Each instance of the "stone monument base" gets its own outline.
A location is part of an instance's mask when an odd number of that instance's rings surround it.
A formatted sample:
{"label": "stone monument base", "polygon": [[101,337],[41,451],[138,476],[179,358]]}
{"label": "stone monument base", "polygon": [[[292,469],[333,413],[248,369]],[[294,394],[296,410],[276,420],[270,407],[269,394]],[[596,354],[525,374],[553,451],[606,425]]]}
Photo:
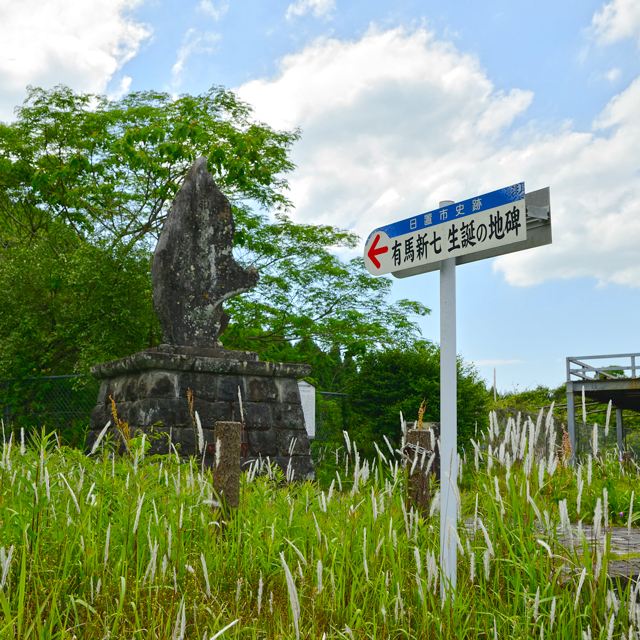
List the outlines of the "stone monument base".
{"label": "stone monument base", "polygon": [[89,451],[97,436],[110,419],[112,424],[109,430],[114,441],[121,440],[114,427],[111,398],[114,400],[118,418],[129,425],[131,437],[144,431],[152,444],[149,454],[169,454],[171,441],[183,458],[196,454],[197,437],[187,393],[193,392],[193,410],[200,418],[205,440],[205,463],[210,466],[214,459],[216,422],[242,421],[238,392],[240,388],[246,435],[241,463],[247,464],[259,457],[269,458],[297,481],[316,480],[297,382],[311,373],[310,365],[262,362],[255,353],[165,345],[161,345],[122,359],[97,365],[91,372],[94,377],[102,380],[97,406],[93,411],[85,445]]}

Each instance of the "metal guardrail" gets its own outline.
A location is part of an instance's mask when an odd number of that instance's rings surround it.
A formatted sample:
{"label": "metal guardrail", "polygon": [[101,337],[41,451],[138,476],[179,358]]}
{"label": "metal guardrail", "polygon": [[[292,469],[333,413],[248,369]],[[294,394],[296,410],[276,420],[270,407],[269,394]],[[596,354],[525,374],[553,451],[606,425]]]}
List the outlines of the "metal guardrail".
{"label": "metal guardrail", "polygon": [[[586,423],[577,423],[575,394],[587,396],[598,402],[612,402],[615,408],[615,420],[616,446],[622,456],[624,449],[623,407],[638,412],[637,385],[636,381],[640,372],[640,368],[637,364],[640,353],[633,353],[595,355],[571,357],[566,357],[567,420],[572,452],[572,461],[575,463],[588,438],[580,437],[580,432],[590,430]],[[633,399],[633,406],[628,405]]]}
{"label": "metal guardrail", "polygon": [[[613,380],[630,377],[631,378],[636,378],[640,368],[636,366],[636,358],[640,358],[640,353],[627,353],[625,354],[616,354],[589,356],[571,357],[567,357],[566,364],[567,382],[573,381],[573,379],[586,380],[596,380],[609,379]],[[583,362],[586,360],[606,360],[608,363],[599,367]],[[611,360],[628,359],[629,365],[624,365],[612,364]],[[628,370],[632,374],[629,376],[624,375]],[[576,364],[576,368],[571,367]]]}

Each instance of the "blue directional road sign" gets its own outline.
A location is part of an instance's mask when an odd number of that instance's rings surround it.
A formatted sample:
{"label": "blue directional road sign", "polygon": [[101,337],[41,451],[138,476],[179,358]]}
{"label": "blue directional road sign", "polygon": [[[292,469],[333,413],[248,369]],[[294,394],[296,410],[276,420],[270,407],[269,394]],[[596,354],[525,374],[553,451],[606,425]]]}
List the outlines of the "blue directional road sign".
{"label": "blue directional road sign", "polygon": [[490,250],[494,256],[504,246],[525,241],[527,237],[527,232],[524,181],[501,189],[412,217],[378,228],[371,233],[365,245],[365,263],[368,271],[374,275],[398,272],[410,269],[417,272],[420,268],[450,258],[457,258],[472,253]]}

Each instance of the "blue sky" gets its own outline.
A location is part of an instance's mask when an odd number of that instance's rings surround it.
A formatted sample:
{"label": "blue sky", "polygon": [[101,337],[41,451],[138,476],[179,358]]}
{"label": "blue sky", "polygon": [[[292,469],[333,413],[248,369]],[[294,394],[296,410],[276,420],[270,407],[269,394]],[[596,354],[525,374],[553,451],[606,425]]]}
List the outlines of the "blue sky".
{"label": "blue sky", "polygon": [[[442,199],[461,200],[524,180],[528,190],[551,186],[554,245],[458,267],[458,351],[490,381],[495,367],[500,390],[562,383],[565,356],[638,351],[640,258],[640,4],[637,0],[435,1],[400,0],[393,3],[329,0],[246,1],[76,0],[26,0],[0,8],[0,120],[11,120],[13,108],[24,99],[26,84],[48,87],[64,82],[76,90],[102,92],[116,98],[127,91],[152,89],[178,93],[201,93],[215,83],[234,89],[255,108],[256,117],[278,128],[301,127],[303,134],[292,155],[298,168],[290,177],[293,217],[300,222],[321,222],[351,228],[364,238],[376,227],[435,208]],[[425,337],[438,341],[438,274],[432,273],[394,282],[393,296],[418,299],[434,310],[421,324]]]}

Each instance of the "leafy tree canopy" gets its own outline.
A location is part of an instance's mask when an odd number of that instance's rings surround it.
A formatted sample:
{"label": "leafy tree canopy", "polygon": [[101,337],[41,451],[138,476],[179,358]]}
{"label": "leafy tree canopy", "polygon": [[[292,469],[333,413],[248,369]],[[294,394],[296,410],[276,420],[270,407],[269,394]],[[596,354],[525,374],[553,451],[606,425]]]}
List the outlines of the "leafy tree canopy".
{"label": "leafy tree canopy", "polygon": [[182,95],[176,99],[165,93],[135,92],[118,101],[57,86],[50,91],[31,87],[12,124],[0,124],[0,281],[9,303],[0,309],[0,375],[20,375],[33,370],[56,374],[87,370],[92,363],[124,356],[157,343],[158,327],[152,309],[149,270],[151,253],[170,204],[193,160],[204,154],[216,181],[235,207],[237,260],[258,267],[262,279],[255,290],[226,304],[232,322],[222,339],[230,348],[247,348],[260,352],[266,360],[294,353],[304,360],[305,351],[293,345],[314,343],[324,354],[333,350],[351,357],[379,347],[411,344],[420,332],[409,316],[429,313],[422,304],[405,300],[389,304],[390,279],[370,277],[359,258],[343,261],[333,251],[357,246],[356,234],[333,227],[297,224],[290,219],[286,175],[293,167],[288,154],[300,132],[281,132],[252,119],[251,108],[220,86],[197,96]]}
{"label": "leafy tree canopy", "polygon": [[[425,341],[417,341],[410,347],[384,349],[366,354],[361,360],[358,375],[351,378],[348,387],[351,431],[361,445],[372,440],[380,442],[384,434],[397,444],[400,438],[400,411],[407,421],[418,420],[418,410],[423,399],[426,407],[424,415],[424,422],[438,422],[440,418],[440,355],[438,347]],[[458,401],[458,443],[463,448],[475,434],[477,422],[478,432],[487,426],[488,421],[487,406],[489,395],[476,369],[459,358],[457,367]]]}
{"label": "leafy tree canopy", "polygon": [[287,181],[281,176],[293,168],[287,153],[300,132],[280,132],[250,119],[251,108],[222,87],[216,87],[198,96],[184,95],[175,100],[169,94],[149,91],[132,93],[117,102],[100,95],[78,94],[63,85],[48,91],[31,87],[23,105],[16,109],[17,120],[14,124],[0,126],[0,187],[3,193],[0,211],[14,233],[31,234],[47,228],[52,221],[61,221],[71,226],[82,238],[106,237],[116,241],[137,241],[158,233],[170,204],[192,162],[201,155],[209,157],[208,165],[219,186],[234,203],[250,200],[266,208],[285,208],[290,204],[283,194]]}

